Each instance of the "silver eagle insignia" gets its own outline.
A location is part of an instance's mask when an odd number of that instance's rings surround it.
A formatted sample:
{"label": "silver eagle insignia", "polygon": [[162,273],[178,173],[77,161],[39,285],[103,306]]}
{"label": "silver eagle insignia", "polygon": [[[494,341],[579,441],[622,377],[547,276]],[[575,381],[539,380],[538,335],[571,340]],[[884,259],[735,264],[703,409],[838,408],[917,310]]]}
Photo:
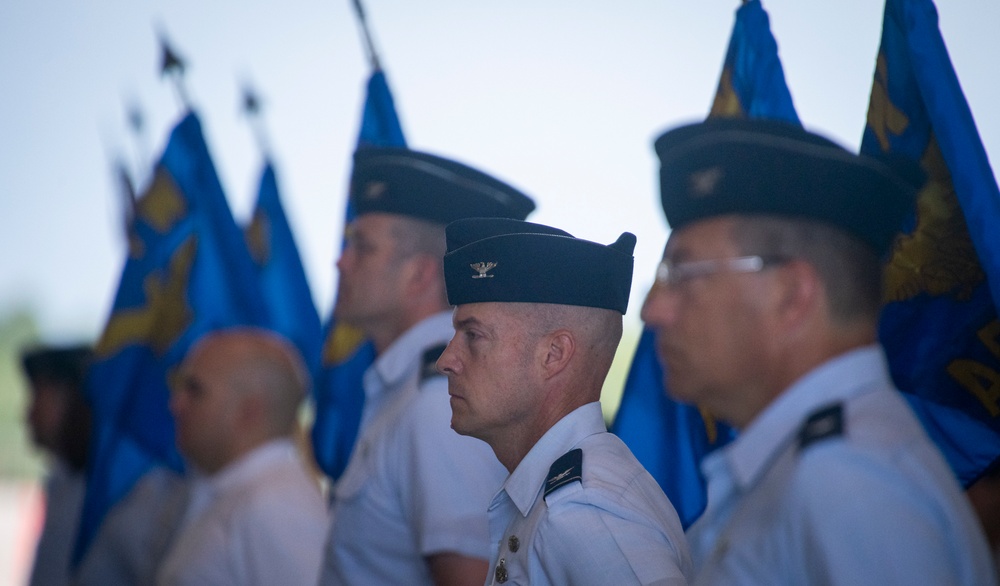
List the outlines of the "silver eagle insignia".
{"label": "silver eagle insignia", "polygon": [[561,473],[551,477],[548,481],[549,484],[554,484],[564,479],[574,470],[572,466]]}
{"label": "silver eagle insignia", "polygon": [[494,268],[497,264],[496,262],[480,262],[471,264],[470,267],[478,272],[478,274],[472,276],[473,279],[492,278],[494,275],[487,274],[487,272]]}

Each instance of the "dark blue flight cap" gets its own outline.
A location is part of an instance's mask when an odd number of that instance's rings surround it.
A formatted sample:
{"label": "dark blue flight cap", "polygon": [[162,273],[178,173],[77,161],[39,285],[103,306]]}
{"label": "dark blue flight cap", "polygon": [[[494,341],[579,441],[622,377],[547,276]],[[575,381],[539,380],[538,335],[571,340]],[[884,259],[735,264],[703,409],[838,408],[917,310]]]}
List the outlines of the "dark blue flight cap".
{"label": "dark blue flight cap", "polygon": [[661,201],[668,222],[672,229],[679,229],[690,223],[715,216],[734,214],[758,214],[800,217],[831,224],[853,235],[882,255],[889,250],[906,217],[915,209],[916,195],[924,181],[924,174],[916,163],[902,158],[880,159],[851,153],[835,143],[792,124],[780,121],[720,118],[680,127],[666,132],[655,141],[655,150],[660,159]]}
{"label": "dark blue flight cap", "polygon": [[93,349],[85,344],[61,347],[38,347],[24,351],[21,357],[22,365],[25,373],[30,381],[35,382],[43,381],[74,386],[81,385],[93,356]]}
{"label": "dark blue flight cap", "polygon": [[430,154],[397,147],[362,147],[355,152],[350,194],[350,200],[357,216],[373,212],[393,213],[441,224],[468,217],[497,217],[523,219],[536,207],[532,199],[513,187],[482,172],[457,162]]}
{"label": "dark blue flight cap", "polygon": [[444,268],[449,302],[453,305],[483,302],[512,302],[545,303],[612,309],[624,314],[627,308],[633,271],[633,251],[636,241],[634,234],[625,232],[610,246],[576,238],[564,231],[544,225],[508,219],[473,218],[453,222],[446,227],[448,251],[444,258]]}

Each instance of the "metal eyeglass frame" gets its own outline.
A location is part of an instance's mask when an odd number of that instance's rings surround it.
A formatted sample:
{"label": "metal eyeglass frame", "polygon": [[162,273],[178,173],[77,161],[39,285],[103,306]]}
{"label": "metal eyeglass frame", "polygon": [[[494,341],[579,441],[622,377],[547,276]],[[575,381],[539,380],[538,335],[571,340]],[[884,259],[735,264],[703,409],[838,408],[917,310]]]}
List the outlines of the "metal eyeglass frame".
{"label": "metal eyeglass frame", "polygon": [[668,259],[661,260],[656,271],[656,283],[672,287],[678,286],[692,279],[724,272],[753,273],[761,271],[769,266],[788,261],[786,257],[753,255],[740,257],[721,259],[712,259],[680,262],[675,264]]}

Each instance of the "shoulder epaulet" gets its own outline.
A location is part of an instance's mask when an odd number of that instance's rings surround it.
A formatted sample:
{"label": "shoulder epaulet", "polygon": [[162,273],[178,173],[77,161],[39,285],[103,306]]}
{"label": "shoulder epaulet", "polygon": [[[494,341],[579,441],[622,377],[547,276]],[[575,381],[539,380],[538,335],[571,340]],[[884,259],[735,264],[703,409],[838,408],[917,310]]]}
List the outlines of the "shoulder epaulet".
{"label": "shoulder epaulet", "polygon": [[443,376],[437,371],[436,362],[446,348],[446,344],[432,347],[425,351],[422,357],[419,383],[422,383],[428,379],[437,376]]}
{"label": "shoulder epaulet", "polygon": [[544,496],[546,497],[551,493],[561,487],[576,481],[582,482],[582,450],[578,448],[568,452],[555,461],[551,466],[545,482]]}
{"label": "shoulder epaulet", "polygon": [[840,436],[844,434],[843,407],[841,403],[837,403],[822,408],[812,413],[803,424],[799,432],[798,443],[800,449],[821,440]]}

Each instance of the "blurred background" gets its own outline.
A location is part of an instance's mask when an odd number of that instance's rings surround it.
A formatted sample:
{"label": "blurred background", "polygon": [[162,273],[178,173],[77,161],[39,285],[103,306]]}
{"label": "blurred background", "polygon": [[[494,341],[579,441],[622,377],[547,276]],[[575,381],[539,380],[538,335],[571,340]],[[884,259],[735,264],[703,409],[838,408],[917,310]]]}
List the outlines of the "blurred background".
{"label": "blurred background", "polygon": [[[33,342],[93,342],[107,318],[125,256],[123,206],[111,165],[119,156],[142,187],[183,107],[170,83],[159,76],[161,34],[187,62],[185,83],[237,222],[248,222],[264,160],[240,106],[244,85],[256,88],[278,175],[279,188],[321,317],[330,314],[348,177],[369,67],[350,0],[149,1],[5,0],[0,6],[0,362],[0,586],[22,583],[41,520],[41,499],[37,484],[43,464],[29,446],[23,423],[25,385],[16,360],[20,349]],[[668,127],[705,117],[714,94],[739,0],[597,2],[593,0],[509,0],[501,4],[452,0],[366,0],[367,14],[409,145],[481,167],[530,193],[540,204],[533,220],[561,227],[580,237],[608,243],[626,229],[638,235],[632,304],[626,318],[633,346],[639,311],[668,232],[659,207],[653,139]],[[791,93],[803,124],[856,151],[862,135],[882,23],[882,3],[869,0],[827,2],[765,1]],[[1000,80],[991,66],[1000,52],[1000,2],[939,2],[940,27],[988,154],[1000,157]],[[137,131],[128,121],[135,113],[142,119]]]}

